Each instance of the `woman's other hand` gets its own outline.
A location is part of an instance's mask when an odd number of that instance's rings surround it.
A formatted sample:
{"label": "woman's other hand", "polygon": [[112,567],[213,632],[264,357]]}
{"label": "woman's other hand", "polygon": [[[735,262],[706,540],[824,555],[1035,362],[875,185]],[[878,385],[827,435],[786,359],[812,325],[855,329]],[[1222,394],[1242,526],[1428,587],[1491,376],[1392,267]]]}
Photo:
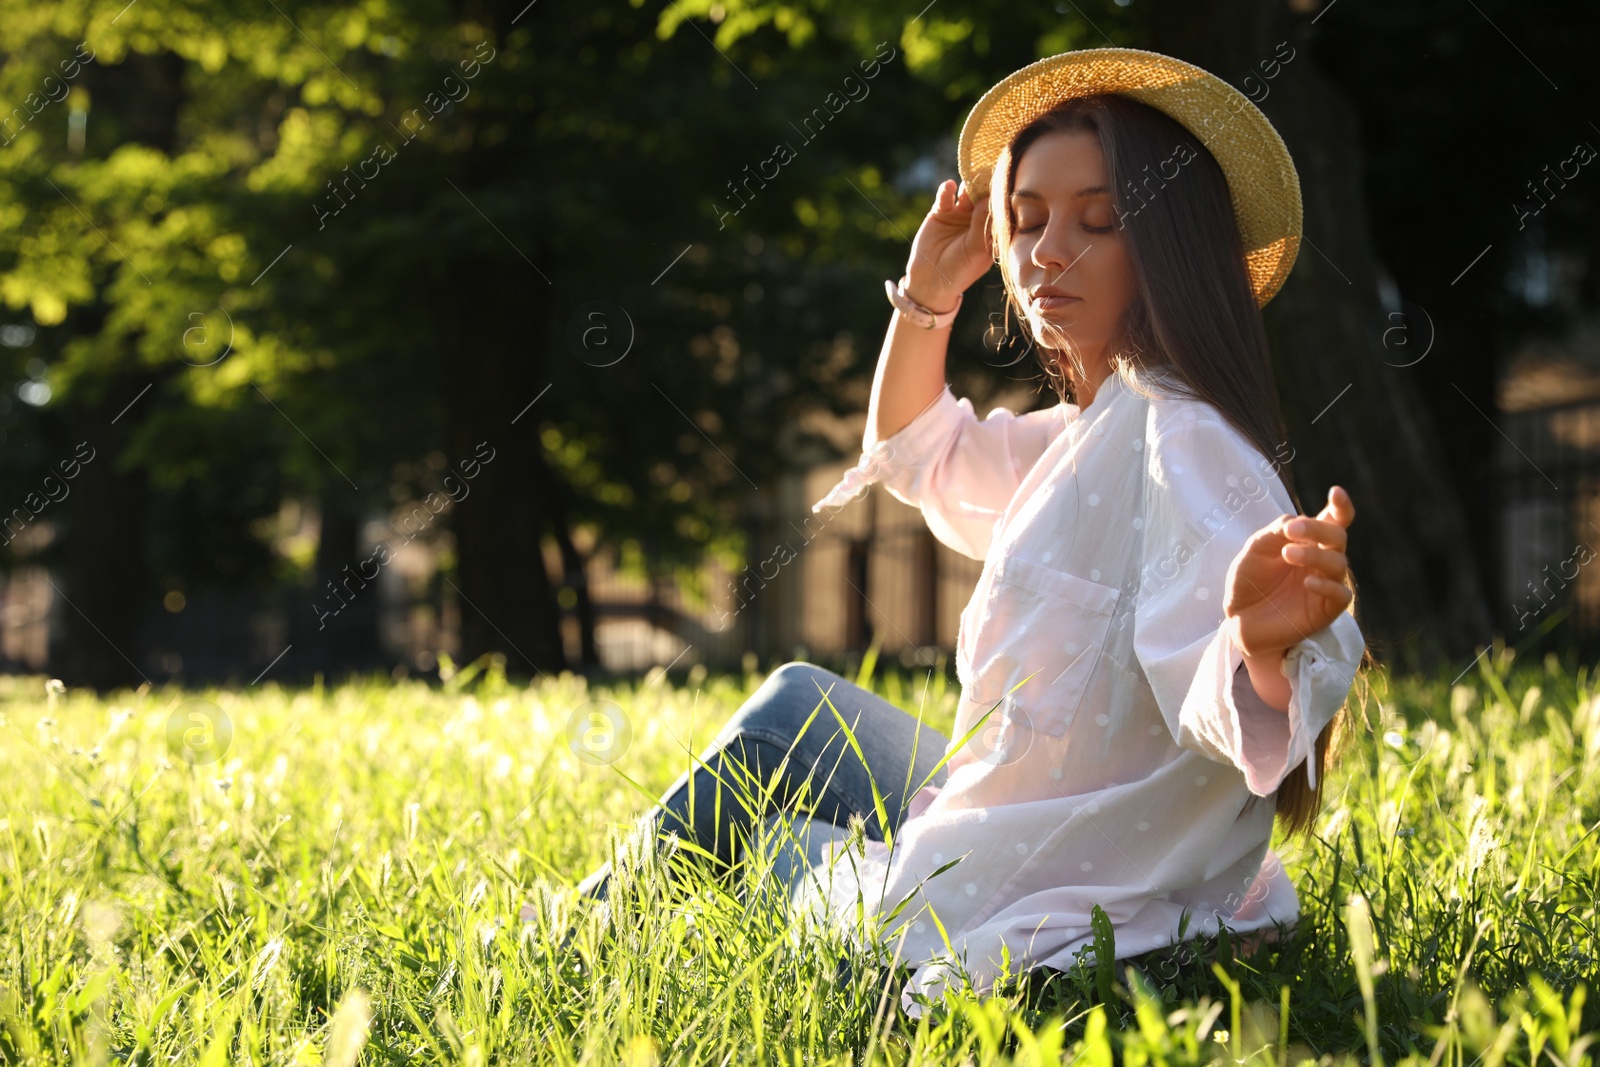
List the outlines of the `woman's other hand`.
{"label": "woman's other hand", "polygon": [[1349,605],[1354,595],[1344,581],[1348,572],[1347,529],[1354,517],[1353,502],[1341,486],[1330,487],[1327,504],[1316,517],[1284,515],[1253,535],[1230,566],[1226,582],[1225,611],[1233,640],[1245,655],[1247,668],[1260,696],[1275,707],[1287,708],[1287,679],[1281,676],[1281,659],[1293,645],[1331,624]]}
{"label": "woman's other hand", "polygon": [[984,275],[993,264],[993,252],[985,227],[989,212],[987,196],[980,205],[973,201],[964,183],[947,178],[938,188],[934,203],[914,238],[906,273],[906,290],[913,299],[936,312],[945,312],[955,305],[957,297]]}

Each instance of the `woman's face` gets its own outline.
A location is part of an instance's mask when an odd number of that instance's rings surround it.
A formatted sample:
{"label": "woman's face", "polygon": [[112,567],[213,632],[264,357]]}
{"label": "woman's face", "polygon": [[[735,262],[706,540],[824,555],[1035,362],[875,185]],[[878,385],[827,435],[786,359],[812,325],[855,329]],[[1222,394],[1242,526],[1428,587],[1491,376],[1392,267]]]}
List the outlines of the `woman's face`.
{"label": "woman's face", "polygon": [[[1018,162],[1010,204],[1017,222],[1008,253],[1010,271],[1021,289],[1027,314],[1061,330],[1082,353],[1087,368],[1102,362],[1137,291],[1124,230],[1119,226],[1098,137],[1090,131],[1048,132],[1029,145]],[[1061,296],[1041,296],[1037,289],[1060,291]]]}

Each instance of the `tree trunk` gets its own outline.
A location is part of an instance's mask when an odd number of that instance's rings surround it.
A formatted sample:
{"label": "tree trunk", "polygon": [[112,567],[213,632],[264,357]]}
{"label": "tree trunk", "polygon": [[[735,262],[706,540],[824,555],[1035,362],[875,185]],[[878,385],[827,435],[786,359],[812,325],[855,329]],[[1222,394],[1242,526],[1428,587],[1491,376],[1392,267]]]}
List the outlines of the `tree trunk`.
{"label": "tree trunk", "polygon": [[549,381],[543,337],[550,302],[543,283],[514,255],[509,262],[475,259],[458,262],[450,293],[455,349],[449,368],[449,475],[469,488],[452,509],[450,519],[456,540],[457,570],[449,579],[460,606],[461,659],[467,663],[489,651],[503,652],[511,672],[552,673],[566,669],[559,617],[540,542],[552,510],[539,430],[544,409],[561,401],[556,388],[543,395]]}
{"label": "tree trunk", "polygon": [[47,550],[46,561],[56,588],[52,591],[54,628],[49,645],[49,670],[67,682],[106,689],[157,680],[157,668],[148,662],[145,621],[159,604],[160,592],[149,572],[146,523],[148,488],[143,470],[117,471],[117,459],[126,446],[127,428],[141,412],[131,412],[122,426],[111,425],[119,406],[145,386],[145,379],[121,380],[106,392],[106,401],[86,411],[78,424],[82,435],[63,448],[59,459],[70,460],[80,439],[95,451],[72,483],[71,495],[41,514],[40,520],[55,523],[59,540]]}
{"label": "tree trunk", "polygon": [[[1346,487],[1357,509],[1349,556],[1358,585],[1357,611],[1373,654],[1397,667],[1418,668],[1471,656],[1491,632],[1490,610],[1466,519],[1414,370],[1399,365],[1410,359],[1383,348],[1384,313],[1364,196],[1360,133],[1352,107],[1315,66],[1307,40],[1292,39],[1288,6],[1280,0],[1151,0],[1152,48],[1199,65],[1234,85],[1271,86],[1258,105],[1281,135],[1297,167],[1305,210],[1304,238],[1290,278],[1264,311],[1292,447],[1297,489],[1308,511],[1319,510],[1332,483]],[[1270,82],[1264,82],[1262,66],[1286,40],[1297,51]]]}
{"label": "tree trunk", "polygon": [[[363,579],[361,566],[371,555],[362,545],[360,507],[343,482],[329,485],[320,498],[321,529],[316,559],[312,611],[303,611],[295,621],[306,631],[305,657],[296,665],[295,674],[318,670],[330,679],[343,672],[380,669],[383,660],[379,637],[378,591],[376,581]],[[321,619],[321,626],[310,625],[312,617],[338,606],[338,613]]]}
{"label": "tree trunk", "polygon": [[[146,511],[150,494],[145,472],[114,469],[134,426],[152,409],[162,383],[142,374],[115,376],[99,399],[80,408],[67,404],[62,416],[79,430],[58,459],[70,459],[79,440],[96,449],[95,459],[83,468],[69,498],[61,502],[62,514],[49,515],[61,539],[48,553],[59,629],[50,636],[49,667],[64,679],[102,689],[151,681],[157,667],[148,661],[149,637],[145,624],[158,609],[161,593],[150,567]],[[170,157],[176,150],[180,112],[186,100],[183,84],[184,59],[165,50],[157,54],[130,53],[118,64],[90,63],[84,69],[84,88],[112,110],[126,140],[153,146]],[[156,396],[145,396],[142,391],[154,383]]]}
{"label": "tree trunk", "polygon": [[551,531],[563,561],[563,584],[573,589],[576,599],[575,608],[579,631],[580,665],[585,668],[599,667],[600,663],[596,639],[597,616],[587,579],[587,562],[573,541],[570,530],[569,497],[567,487],[554,477],[547,464],[541,461],[535,466],[541,475],[540,483],[549,487],[548,500],[550,505],[548,517]]}
{"label": "tree trunk", "polygon": [[471,494],[454,509],[453,522],[458,560],[452,590],[459,601],[461,656],[465,663],[493,650],[506,654],[509,671],[541,674],[558,672],[566,668],[553,592],[540,545],[544,525],[541,502],[536,500],[528,479],[529,449],[497,437],[488,441],[496,453],[473,482]]}

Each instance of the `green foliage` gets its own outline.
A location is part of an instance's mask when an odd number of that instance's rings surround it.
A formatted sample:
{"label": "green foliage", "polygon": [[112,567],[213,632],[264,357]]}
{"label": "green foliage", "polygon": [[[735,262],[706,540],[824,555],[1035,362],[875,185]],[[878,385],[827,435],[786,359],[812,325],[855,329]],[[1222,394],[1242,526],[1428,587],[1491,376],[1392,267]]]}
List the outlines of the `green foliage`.
{"label": "green foliage", "polygon": [[1103,1003],[1109,1003],[1112,998],[1115,952],[1115,937],[1111,921],[1102,907],[1097,903],[1092,906],[1092,921],[1097,990]]}
{"label": "green foliage", "polygon": [[[32,365],[52,396],[40,409],[15,404],[2,429],[25,446],[0,462],[0,489],[19,497],[92,426],[142,493],[175,497],[218,530],[224,543],[244,539],[290,495],[364,513],[430,492],[425,456],[459,454],[486,437],[513,445],[518,492],[547,483],[534,522],[598,527],[603,540],[687,574],[706,551],[736,552],[741,499],[777,471],[830,457],[832,449],[792,426],[808,408],[854,409],[869,362],[852,332],[882,324],[880,277],[897,270],[934,178],[904,180],[933,158],[975,89],[1070,21],[1046,11],[979,32],[971,0],[949,0],[920,17],[835,3],[681,3],[548,7],[509,2],[456,8],[423,0],[196,5],[186,0],[142,0],[119,11],[77,0],[48,6],[0,0],[0,117],[0,179],[0,308],[38,330],[28,347],[0,350],[0,376],[15,382]],[[139,555],[164,578],[193,587],[273,579],[269,554],[233,548],[234,574],[198,554],[144,549],[144,522],[131,521]],[[596,299],[624,309],[633,348],[614,368],[573,342]],[[872,56],[884,57],[864,97],[804,139],[796,128]],[[730,216],[736,186],[782,140],[797,153],[777,178],[742,187],[753,201]],[[72,524],[107,521],[66,507],[57,573],[84,570]],[[461,532],[463,555],[498,558],[527,545],[489,544]],[[511,420],[547,385],[551,393],[513,426]],[[1105,1],[1093,16],[1114,25],[1120,8]],[[109,420],[136,394],[140,403],[112,427]]]}
{"label": "green foliage", "polygon": [[[903,970],[848,945],[832,930],[799,931],[785,901],[762,895],[765,857],[715,877],[687,853],[623,869],[612,918],[571,906],[560,890],[609,856],[644,799],[666,787],[761,678],[705,678],[678,690],[657,671],[638,684],[600,691],[572,674],[522,689],[490,660],[454,669],[445,688],[374,681],[331,689],[91,694],[20,678],[0,682],[0,909],[0,1058],[7,1062],[487,1063],[492,1062],[1007,1062],[1174,1067],[1212,1063],[1586,1067],[1593,1059],[1600,784],[1600,689],[1586,667],[1513,662],[1500,652],[1453,688],[1444,677],[1380,685],[1371,728],[1331,778],[1312,849],[1279,848],[1301,894],[1303,919],[1288,943],[1171,964],[1155,954],[1030,976],[985,995],[951,989],[918,1021],[898,1011]],[[609,766],[578,759],[564,732],[574,708],[600,698],[624,708],[633,738]],[[232,721],[232,746],[213,764],[189,764],[169,745],[170,719],[199,699]],[[948,731],[956,693],[936,680],[922,715]],[[569,922],[579,929],[572,956],[552,947]],[[516,913],[531,901],[537,921],[524,931]]]}

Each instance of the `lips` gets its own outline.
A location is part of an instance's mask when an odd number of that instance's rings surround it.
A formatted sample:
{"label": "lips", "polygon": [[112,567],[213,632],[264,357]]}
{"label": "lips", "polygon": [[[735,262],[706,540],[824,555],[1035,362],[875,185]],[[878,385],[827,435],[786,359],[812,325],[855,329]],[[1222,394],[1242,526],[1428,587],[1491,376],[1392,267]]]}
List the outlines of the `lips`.
{"label": "lips", "polygon": [[1041,311],[1047,311],[1060,309],[1081,301],[1081,298],[1063,295],[1039,295],[1032,298],[1033,306]]}

